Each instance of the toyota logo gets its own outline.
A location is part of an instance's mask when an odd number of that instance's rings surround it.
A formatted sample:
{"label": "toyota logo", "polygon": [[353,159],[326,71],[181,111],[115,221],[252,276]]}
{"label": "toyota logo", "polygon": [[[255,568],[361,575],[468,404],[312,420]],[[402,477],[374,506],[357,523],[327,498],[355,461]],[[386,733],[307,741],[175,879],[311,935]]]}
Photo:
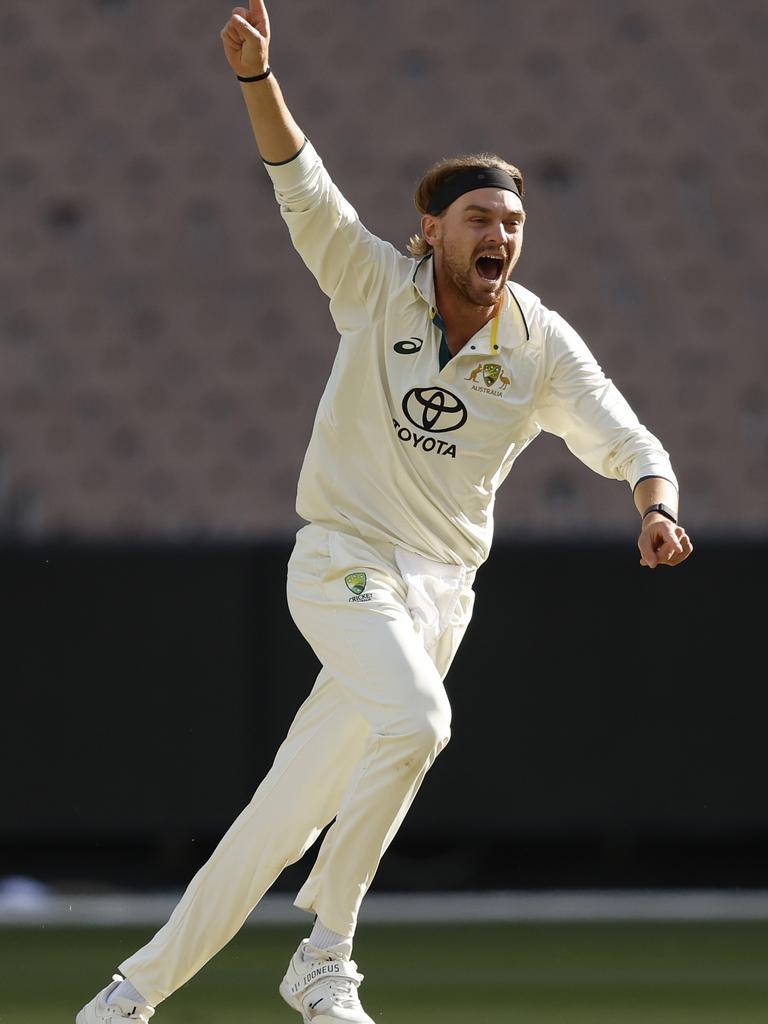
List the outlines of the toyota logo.
{"label": "toyota logo", "polygon": [[450,392],[441,388],[412,388],[405,396],[402,402],[403,412],[412,425],[436,433],[454,431],[463,426],[467,419],[467,410],[461,400]]}

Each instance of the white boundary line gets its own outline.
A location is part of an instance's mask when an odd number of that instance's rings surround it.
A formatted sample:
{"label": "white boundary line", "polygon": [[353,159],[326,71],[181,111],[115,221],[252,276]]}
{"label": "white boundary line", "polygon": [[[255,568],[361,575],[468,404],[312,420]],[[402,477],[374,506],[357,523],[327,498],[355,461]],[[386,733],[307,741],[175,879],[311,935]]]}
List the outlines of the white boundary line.
{"label": "white boundary line", "polygon": [[[653,921],[768,921],[768,890],[703,890],[699,891],[574,891],[368,894],[361,910],[361,924],[392,923],[592,922]],[[123,893],[108,895],[79,894],[75,892],[24,900],[0,897],[0,926],[74,925],[79,926],[161,925],[167,920],[181,893],[146,895]],[[307,916],[293,906],[290,896],[283,894],[266,895],[245,923],[250,926],[267,926],[307,922]]]}

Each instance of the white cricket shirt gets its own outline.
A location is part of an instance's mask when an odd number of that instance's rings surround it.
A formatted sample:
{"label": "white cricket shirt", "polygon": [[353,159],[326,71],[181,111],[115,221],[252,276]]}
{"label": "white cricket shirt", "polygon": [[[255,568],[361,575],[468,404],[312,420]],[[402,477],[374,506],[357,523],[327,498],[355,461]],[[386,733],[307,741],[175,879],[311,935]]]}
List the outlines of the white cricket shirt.
{"label": "white cricket shirt", "polygon": [[330,311],[341,338],[333,369],[319,405],[298,485],[296,512],[308,522],[405,548],[435,560],[476,568],[487,558],[492,540],[494,495],[518,456],[543,429],[561,437],[573,454],[600,475],[627,481],[632,488],[644,476],[662,476],[676,484],[669,457],[657,438],[642,426],[622,395],[605,375],[579,335],[556,313],[544,307],[538,297],[516,283],[509,283],[507,307],[440,370],[441,329],[433,322],[434,292],[432,257],[417,262],[367,230],[332,181],[308,140],[299,154],[286,164],[266,165],[294,245],[330,301]]}

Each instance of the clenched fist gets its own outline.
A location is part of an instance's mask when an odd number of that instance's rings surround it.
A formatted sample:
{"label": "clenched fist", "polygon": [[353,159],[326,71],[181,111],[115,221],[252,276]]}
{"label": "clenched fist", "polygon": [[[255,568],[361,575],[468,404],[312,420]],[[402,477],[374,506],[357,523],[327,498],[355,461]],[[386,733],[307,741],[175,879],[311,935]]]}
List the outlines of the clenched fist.
{"label": "clenched fist", "polygon": [[269,53],[270,31],[269,20],[264,0],[250,0],[250,10],[240,7],[234,8],[231,17],[220,33],[223,43],[226,57],[235,74],[241,77],[250,77],[263,74],[269,66]]}
{"label": "clenched fist", "polygon": [[693,546],[685,530],[659,514],[651,514],[642,530],[637,544],[641,554],[640,565],[654,568],[658,565],[674,566],[685,560],[692,552]]}

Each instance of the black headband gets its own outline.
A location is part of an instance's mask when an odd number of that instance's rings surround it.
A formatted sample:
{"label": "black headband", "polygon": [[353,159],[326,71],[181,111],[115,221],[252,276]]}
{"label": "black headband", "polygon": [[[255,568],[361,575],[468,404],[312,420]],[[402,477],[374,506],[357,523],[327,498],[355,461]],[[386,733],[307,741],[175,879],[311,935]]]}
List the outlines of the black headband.
{"label": "black headband", "polygon": [[431,215],[439,214],[458,198],[467,192],[483,188],[498,188],[514,192],[518,197],[522,199],[518,185],[513,176],[501,168],[492,166],[488,167],[462,169],[451,174],[442,182],[430,199],[426,212]]}

